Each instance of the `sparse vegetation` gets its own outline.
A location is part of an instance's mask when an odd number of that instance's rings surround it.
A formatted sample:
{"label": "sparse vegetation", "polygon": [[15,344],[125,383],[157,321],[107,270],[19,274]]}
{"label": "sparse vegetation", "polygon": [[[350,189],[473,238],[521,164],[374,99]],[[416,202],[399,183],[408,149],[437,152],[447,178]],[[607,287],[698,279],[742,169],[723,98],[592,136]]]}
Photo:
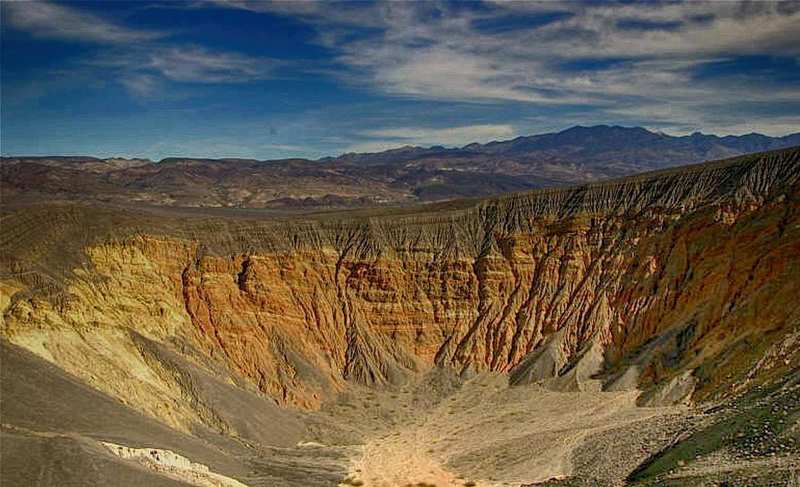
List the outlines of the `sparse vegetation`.
{"label": "sparse vegetation", "polygon": [[790,425],[796,424],[800,416],[800,371],[769,387],[758,387],[744,395],[731,401],[718,412],[719,418],[710,425],[694,432],[684,439],[656,454],[629,475],[629,481],[646,481],[680,468],[712,453],[724,450],[736,455],[744,461],[783,454],[800,455],[800,438],[783,435]]}

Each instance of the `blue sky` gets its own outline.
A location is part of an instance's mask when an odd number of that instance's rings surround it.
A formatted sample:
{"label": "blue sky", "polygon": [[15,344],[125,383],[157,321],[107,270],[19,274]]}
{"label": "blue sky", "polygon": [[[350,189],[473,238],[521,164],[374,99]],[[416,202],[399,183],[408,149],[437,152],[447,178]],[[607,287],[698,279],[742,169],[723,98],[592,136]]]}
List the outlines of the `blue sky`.
{"label": "blue sky", "polygon": [[409,144],[454,146],[562,129],[575,124],[639,125],[673,134],[701,131],[720,134],[764,133],[778,136],[800,130],[800,2],[644,2],[339,2],[335,3],[191,0],[186,2],[2,2],[2,154],[7,155],[76,154],[160,158],[171,156],[274,158],[299,156],[312,158],[352,151],[375,151]]}

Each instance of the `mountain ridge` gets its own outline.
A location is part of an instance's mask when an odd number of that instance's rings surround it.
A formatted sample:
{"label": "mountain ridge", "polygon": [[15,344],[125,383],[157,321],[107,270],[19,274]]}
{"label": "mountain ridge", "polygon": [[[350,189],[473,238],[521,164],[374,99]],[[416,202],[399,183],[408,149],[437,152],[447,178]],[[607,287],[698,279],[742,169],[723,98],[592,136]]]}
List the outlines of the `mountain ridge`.
{"label": "mountain ridge", "polygon": [[[747,141],[757,140],[764,144],[775,143],[787,143],[791,145],[800,145],[800,132],[795,132],[780,136],[770,136],[756,132],[738,135],[720,135],[698,131],[685,135],[671,135],[663,132],[653,131],[641,126],[630,126],[600,124],[596,125],[575,125],[560,131],[518,136],[510,139],[492,140],[485,143],[473,142],[460,146],[447,146],[441,145],[423,146],[410,144],[374,152],[345,152],[335,156],[325,156],[315,159],[299,157],[290,157],[274,159],[264,159],[240,157],[214,157],[216,158],[170,156],[157,160],[142,157],[128,156],[114,156],[104,157],[85,155],[2,155],[3,160],[25,159],[30,160],[62,160],[66,162],[101,161],[125,161],[158,164],[165,162],[179,160],[213,161],[220,162],[271,163],[291,161],[318,161],[325,162],[338,160],[350,156],[365,156],[420,151],[429,152],[452,151],[467,151],[478,152],[487,147],[494,147],[499,145],[516,144],[525,141],[554,137],[583,132],[582,137],[588,132],[603,131],[607,133],[619,132],[629,134],[635,133],[646,134],[654,138],[674,140],[686,140]],[[747,151],[751,152],[759,152],[765,149]]]}
{"label": "mountain ridge", "polygon": [[377,153],[351,154],[313,160],[299,158],[259,161],[254,159],[169,157],[156,162],[143,159],[99,158],[75,156],[37,157],[4,157],[0,169],[0,187],[6,200],[48,198],[145,203],[166,206],[267,208],[285,211],[314,208],[338,208],[405,205],[414,203],[486,196],[545,187],[563,186],[623,176],[650,170],[800,145],[800,133],[777,138],[756,134],[739,137],[696,134],[678,137],[655,133],[639,127],[601,126],[587,127],[578,126],[556,133],[542,134],[455,148],[433,147],[405,147]]}
{"label": "mountain ridge", "polygon": [[[763,145],[767,145],[771,142],[784,143],[791,145],[800,145],[800,131],[775,137],[754,132],[740,135],[726,135],[706,134],[698,131],[688,135],[671,135],[661,132],[655,132],[640,126],[627,126],[599,124],[590,126],[576,125],[560,131],[518,136],[514,138],[505,140],[493,140],[483,144],[474,142],[461,146],[446,147],[439,145],[429,147],[410,145],[389,149],[384,151],[363,153],[351,152],[332,157],[324,157],[316,160],[326,161],[339,159],[351,156],[367,156],[393,153],[426,152],[465,151],[479,152],[491,147],[514,145],[534,140],[549,139],[576,136],[580,137],[605,132],[606,136],[610,134],[619,135],[626,135],[637,134],[654,139],[681,141],[691,140],[695,141],[702,140],[706,142],[717,141],[735,144],[740,141],[747,141],[754,142],[753,139],[758,139]],[[748,147],[746,152],[759,152],[770,148],[760,148]]]}

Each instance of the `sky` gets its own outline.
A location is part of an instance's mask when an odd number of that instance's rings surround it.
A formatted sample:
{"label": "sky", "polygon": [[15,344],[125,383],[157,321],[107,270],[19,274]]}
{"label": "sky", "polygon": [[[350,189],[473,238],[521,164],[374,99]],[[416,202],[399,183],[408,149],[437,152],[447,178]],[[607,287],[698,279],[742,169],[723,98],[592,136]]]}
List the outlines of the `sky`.
{"label": "sky", "polygon": [[561,130],[573,125],[613,124],[639,126],[676,135],[700,131],[722,135],[757,132],[775,136],[800,131],[800,2],[494,2],[285,2],[200,0],[161,2],[102,2],[0,2],[0,142],[3,155],[81,155],[160,158],[171,157],[315,158],[349,152],[371,152],[407,145],[456,146]]}

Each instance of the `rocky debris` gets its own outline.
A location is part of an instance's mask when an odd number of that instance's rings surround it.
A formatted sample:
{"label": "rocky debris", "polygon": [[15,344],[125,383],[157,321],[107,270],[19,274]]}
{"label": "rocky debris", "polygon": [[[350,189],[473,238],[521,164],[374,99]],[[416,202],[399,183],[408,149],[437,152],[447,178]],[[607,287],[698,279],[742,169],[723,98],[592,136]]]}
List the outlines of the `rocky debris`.
{"label": "rocky debris", "polygon": [[786,485],[797,468],[800,451],[797,424],[800,419],[800,370],[796,369],[774,382],[753,388],[747,392],[708,409],[669,446],[653,455],[632,472],[629,478],[645,485],[678,485],[695,481],[699,485],[712,485],[716,482],[734,485]]}
{"label": "rocky debris", "polygon": [[567,365],[568,357],[564,349],[564,340],[566,330],[562,329],[552,334],[545,343],[537,347],[535,351],[527,355],[509,374],[509,379],[512,384],[529,384],[539,382],[559,376],[559,372]]}
{"label": "rocky debris", "polygon": [[675,442],[676,438],[692,427],[693,420],[689,411],[673,408],[666,414],[646,420],[636,421],[591,433],[572,453],[571,458],[573,469],[570,475],[563,479],[556,479],[533,485],[558,486],[617,486],[626,484],[625,477],[652,454]]}
{"label": "rocky debris", "polygon": [[688,404],[691,400],[691,396],[696,386],[696,380],[693,375],[693,371],[689,370],[655,387],[640,399],[640,404],[648,407],[681,404]]}
{"label": "rocky debris", "polygon": [[[539,346],[536,352],[528,355],[516,366],[509,373],[509,382],[514,385],[537,383],[551,390],[565,392],[590,390],[598,390],[601,386],[601,380],[594,379],[604,371],[604,347],[599,337],[590,338],[584,346],[568,360],[565,350],[569,350],[569,345],[564,342],[566,336],[562,329],[554,333],[548,340],[547,344]],[[626,390],[635,389],[635,386]]]}

